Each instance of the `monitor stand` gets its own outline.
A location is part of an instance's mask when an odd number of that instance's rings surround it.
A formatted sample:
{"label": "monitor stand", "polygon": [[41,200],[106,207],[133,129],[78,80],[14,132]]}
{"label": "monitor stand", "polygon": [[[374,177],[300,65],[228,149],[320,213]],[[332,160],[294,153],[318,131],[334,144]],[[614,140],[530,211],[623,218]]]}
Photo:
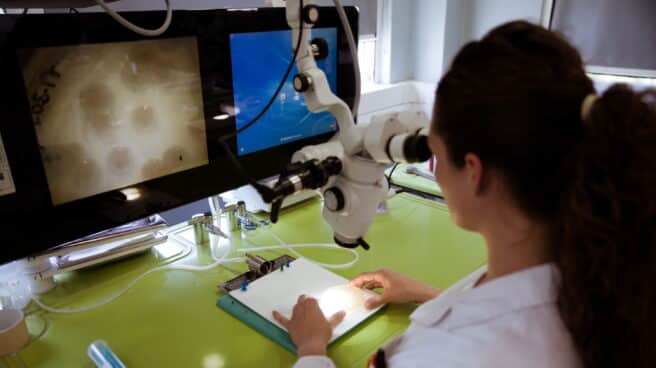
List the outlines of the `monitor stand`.
{"label": "monitor stand", "polygon": [[136,221],[60,245],[43,252],[26,257],[26,271],[29,278],[32,292],[38,294],[44,293],[52,289],[56,285],[54,275],[64,272],[71,271],[116,260],[144,252],[156,245],[165,242],[168,236],[159,232],[168,226],[165,220],[157,214],[142,220]]}

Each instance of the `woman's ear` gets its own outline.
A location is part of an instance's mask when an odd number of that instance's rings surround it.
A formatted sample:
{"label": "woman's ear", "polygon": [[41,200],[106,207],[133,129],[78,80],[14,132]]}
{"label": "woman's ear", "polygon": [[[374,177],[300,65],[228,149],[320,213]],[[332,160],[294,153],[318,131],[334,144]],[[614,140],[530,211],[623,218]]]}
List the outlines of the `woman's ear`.
{"label": "woman's ear", "polygon": [[484,191],[484,170],[482,162],[478,156],[473,153],[467,153],[464,158],[465,164],[464,169],[466,173],[466,178],[467,184],[471,190],[475,194],[479,194]]}

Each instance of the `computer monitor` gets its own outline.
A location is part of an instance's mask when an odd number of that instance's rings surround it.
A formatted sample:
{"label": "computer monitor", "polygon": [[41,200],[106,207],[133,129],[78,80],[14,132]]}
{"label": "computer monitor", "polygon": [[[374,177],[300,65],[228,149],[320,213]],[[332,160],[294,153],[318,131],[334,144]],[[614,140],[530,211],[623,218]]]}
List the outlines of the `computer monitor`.
{"label": "computer monitor", "polygon": [[[230,36],[235,106],[239,106],[240,112],[236,116],[236,125],[238,129],[245,125],[259,113],[262,103],[270,97],[264,90],[275,90],[279,81],[267,77],[271,70],[285,71],[291,58],[288,47],[292,34],[290,30],[269,32],[239,33]],[[279,94],[277,99],[266,114],[258,122],[259,128],[247,130],[237,136],[238,155],[245,155],[322,134],[337,131],[336,122],[333,116],[327,112],[313,114],[307,109],[303,95],[293,89],[293,76],[298,73],[293,70]],[[312,35],[326,40],[329,46],[329,52],[325,59],[317,61],[317,65],[325,72],[332,91],[337,90],[337,28],[314,28]],[[269,60],[269,68],[258,68],[260,60]],[[262,81],[267,81],[268,85],[262,88]]]}
{"label": "computer monitor", "polygon": [[[144,38],[124,28],[103,13],[0,16],[0,68],[4,75],[0,90],[0,238],[0,263],[29,255],[72,240],[241,186],[246,182],[229,161],[218,140],[242,126],[263,107],[278,85],[292,56],[292,39],[283,8],[240,10],[175,11],[170,28],[158,38]],[[227,142],[251,176],[258,180],[276,174],[298,148],[330,139],[336,130],[336,122],[330,114],[311,114],[291,85],[293,71],[275,102],[259,122]],[[321,7],[321,16],[312,37],[323,37],[331,47],[328,56],[318,64],[326,71],[331,88],[350,105],[353,99],[352,61],[335,9]],[[159,23],[162,12],[138,12],[125,15],[130,20],[146,27]],[[357,35],[357,9],[348,7],[347,12],[353,32]]]}

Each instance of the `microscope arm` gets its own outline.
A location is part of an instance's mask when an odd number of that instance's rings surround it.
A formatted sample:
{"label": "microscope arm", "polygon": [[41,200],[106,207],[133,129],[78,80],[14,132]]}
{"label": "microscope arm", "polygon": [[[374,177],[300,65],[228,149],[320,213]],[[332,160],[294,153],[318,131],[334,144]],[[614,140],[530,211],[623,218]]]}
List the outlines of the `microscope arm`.
{"label": "microscope arm", "polygon": [[[315,113],[328,111],[335,117],[339,131],[334,139],[339,140],[345,153],[350,155],[357,154],[362,148],[362,131],[354,124],[354,119],[349,106],[332,92],[325,73],[316,65],[313,48],[318,46],[310,44],[311,30],[319,15],[319,11],[312,0],[304,0],[302,9],[300,0],[286,0],[286,13],[287,21],[292,31],[292,44],[296,45],[300,36],[301,42],[296,62],[298,73],[294,78],[294,88],[303,94],[309,110]],[[301,28],[301,20],[303,20],[303,27]]]}
{"label": "microscope arm", "polygon": [[[299,73],[294,79],[294,89],[303,93],[311,112],[330,111],[338,121],[339,133],[330,141],[323,144],[305,147],[294,154],[292,162],[280,176],[278,183],[272,189],[273,194],[264,199],[272,204],[271,220],[275,222],[284,197],[304,189],[320,189],[324,199],[322,216],[334,231],[334,242],[344,247],[353,248],[360,246],[369,250],[369,246],[363,238],[376,214],[378,205],[386,199],[389,188],[384,174],[387,164],[395,162],[419,162],[427,160],[431,155],[426,142],[428,119],[425,114],[414,112],[391,113],[374,117],[366,127],[356,127],[352,113],[346,104],[331,92],[325,74],[318,68],[314,59],[314,46],[309,43],[311,28],[318,18],[318,9],[309,1],[303,1],[304,7],[300,9],[300,0],[287,0],[287,20],[292,29],[294,45],[302,37],[297,62]],[[300,27],[300,18],[305,26]]]}

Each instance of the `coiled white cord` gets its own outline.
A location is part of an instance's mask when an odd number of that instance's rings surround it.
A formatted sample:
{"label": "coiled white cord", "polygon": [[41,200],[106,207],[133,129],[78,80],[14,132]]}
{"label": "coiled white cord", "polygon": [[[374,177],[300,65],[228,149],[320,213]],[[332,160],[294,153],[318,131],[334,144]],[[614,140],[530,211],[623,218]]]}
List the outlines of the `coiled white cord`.
{"label": "coiled white cord", "polygon": [[[236,249],[241,253],[277,250],[287,250],[296,256],[301,258],[305,258],[312,262],[325,268],[338,269],[343,269],[353,266],[359,259],[359,253],[352,249],[348,249],[340,247],[335,244],[287,244],[276,234],[270,229],[263,225],[259,225],[264,229],[281,245],[269,246],[258,246]],[[223,264],[242,262],[244,257],[226,258],[231,252],[231,248],[226,249],[222,256],[216,257],[212,252],[212,258],[214,262],[207,265],[200,266],[190,265],[172,265],[171,263],[187,257],[192,251],[194,244],[173,232],[167,234],[185,247],[185,251],[180,255],[168,261],[168,264],[156,267],[143,273],[130,282],[126,287],[122,289],[101,301],[83,307],[75,308],[55,308],[47,305],[33,295],[32,300],[42,309],[52,313],[63,314],[69,314],[85,312],[101,307],[110,303],[124,294],[145,277],[153,273],[164,270],[177,270],[197,272],[207,271]],[[319,248],[336,249],[351,252],[354,256],[353,260],[342,264],[333,264],[320,262],[309,259],[295,250],[298,248]],[[219,236],[213,238],[218,241]],[[214,249],[215,242],[211,248]]]}
{"label": "coiled white cord", "polygon": [[[270,229],[262,224],[261,228],[265,229],[280,245],[276,246],[257,246],[249,248],[241,248],[236,251],[243,252],[251,252],[271,250],[287,250],[296,256],[296,257],[305,258],[314,263],[323,267],[331,269],[343,269],[348,268],[356,264],[359,259],[359,253],[353,249],[349,249],[341,247],[333,243],[314,244],[288,244]],[[295,249],[298,248],[323,248],[334,249],[351,252],[355,257],[349,262],[341,264],[324,263],[307,258],[297,251]]]}
{"label": "coiled white cord", "polygon": [[111,8],[102,0],[95,0],[96,3],[101,7],[113,18],[119,23],[128,29],[143,36],[147,36],[151,37],[160,35],[166,31],[170,25],[172,18],[172,7],[171,0],[164,0],[167,7],[167,11],[165,20],[163,24],[159,28],[151,30],[152,29],[146,29],[139,27],[128,21]]}

